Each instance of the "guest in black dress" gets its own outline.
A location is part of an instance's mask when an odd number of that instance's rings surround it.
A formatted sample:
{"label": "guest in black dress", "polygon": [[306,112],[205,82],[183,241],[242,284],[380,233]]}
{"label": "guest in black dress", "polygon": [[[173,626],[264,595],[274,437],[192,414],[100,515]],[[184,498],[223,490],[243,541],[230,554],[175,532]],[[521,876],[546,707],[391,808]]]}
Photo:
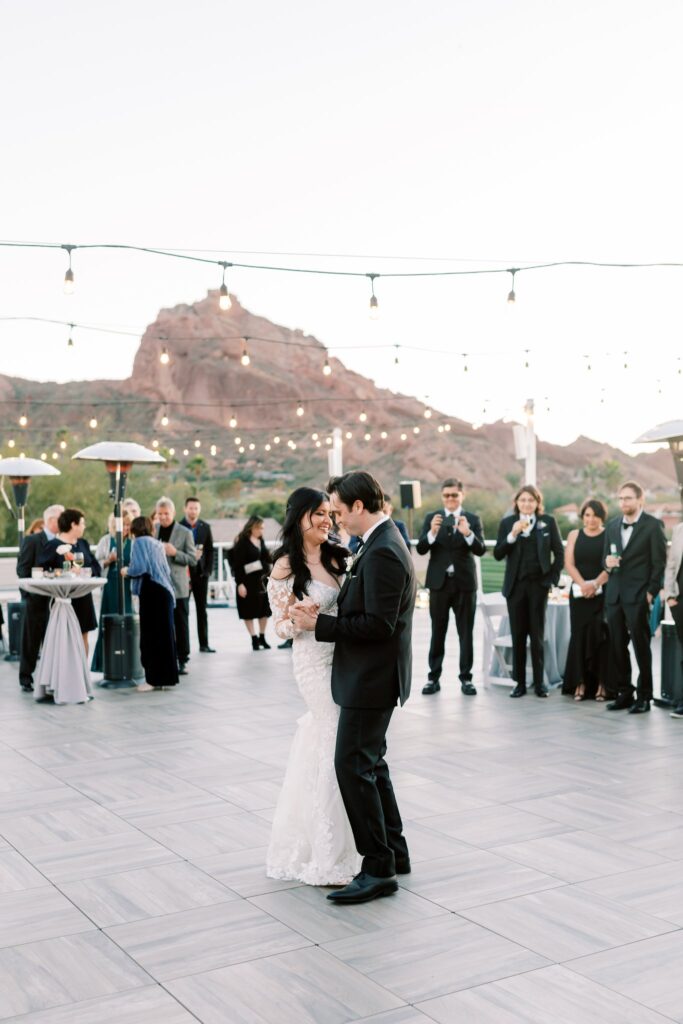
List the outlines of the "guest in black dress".
{"label": "guest in black dress", "polygon": [[139,597],[140,631],[140,651],[146,681],[138,685],[137,689],[142,692],[150,692],[156,688],[172,687],[178,683],[178,668],[174,621],[175,592],[163,544],[152,536],[153,526],[150,519],[140,516],[134,518],[130,526],[130,533],[133,540],[129,567],[123,567],[122,575],[131,577],[131,592]]}
{"label": "guest in black dress", "polygon": [[[81,567],[90,568],[93,576],[101,576],[99,563],[91,554],[90,547],[83,537],[86,525],[82,511],[74,508],[67,508],[59,515],[57,536],[45,544],[38,559],[38,565],[46,569],[63,569],[63,562],[69,562],[73,570],[82,555]],[[88,633],[98,628],[92,595],[88,594],[72,600],[72,605],[81,629],[86,655],[88,655]]]}
{"label": "guest in black dress", "polygon": [[[260,517],[253,515],[247,521],[243,529],[238,535],[230,552],[229,559],[230,566],[237,585],[237,607],[239,619],[243,620],[251,639],[253,651],[270,648],[265,636],[267,619],[272,615],[266,590],[267,579],[270,573],[271,563],[270,555],[263,539],[264,521]],[[258,633],[257,635],[253,620],[258,620]]]}
{"label": "guest in black dress", "polygon": [[604,595],[600,583],[604,575],[603,562],[604,531],[607,512],[603,503],[595,499],[585,500],[581,510],[582,528],[569,532],[565,553],[565,567],[573,582],[570,597],[571,636],[562,691],[565,694],[573,694],[576,701],[591,699],[603,702],[609,695],[607,681],[607,656],[608,644],[607,629],[604,620]]}

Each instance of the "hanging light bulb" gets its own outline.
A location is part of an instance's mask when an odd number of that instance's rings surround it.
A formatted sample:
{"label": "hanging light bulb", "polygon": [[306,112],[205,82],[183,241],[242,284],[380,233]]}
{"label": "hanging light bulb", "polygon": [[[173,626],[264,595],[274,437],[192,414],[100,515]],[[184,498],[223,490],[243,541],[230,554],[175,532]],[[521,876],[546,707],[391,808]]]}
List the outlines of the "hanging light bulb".
{"label": "hanging light bulb", "polygon": [[394,346],[396,350],[394,360],[394,365],[397,366],[399,365],[399,348],[400,346],[398,344]]}
{"label": "hanging light bulb", "polygon": [[240,445],[241,443],[241,437],[237,436],[234,439],[235,446],[236,445]]}
{"label": "hanging light bulb", "polygon": [[253,442],[248,445],[250,451],[256,450],[255,449],[256,445]]}
{"label": "hanging light bulb", "polygon": [[170,357],[168,351],[166,347],[164,347],[160,355],[159,360],[162,365],[168,365],[170,361]]}
{"label": "hanging light bulb", "polygon": [[525,358],[524,367],[525,369],[529,369],[529,352],[530,350],[526,349],[528,350],[524,350],[525,354]]}
{"label": "hanging light bulb", "polygon": [[189,454],[189,451],[186,447],[183,451],[183,455],[186,456],[190,455]]}
{"label": "hanging light bulb", "polygon": [[73,329],[75,324],[69,324],[69,333],[67,343],[67,348],[74,348],[74,342],[72,336]]}
{"label": "hanging light bulb", "polygon": [[226,278],[226,269],[233,264],[223,261],[219,261],[218,265],[223,268],[222,282],[219,289],[219,307],[221,311],[227,311],[231,308],[232,304],[229,294],[225,278]]}
{"label": "hanging light bulb", "polygon": [[628,351],[624,351],[624,362],[623,366],[624,370],[628,370]]}
{"label": "hanging light bulb", "polygon": [[376,274],[367,274],[366,276],[370,279],[371,285],[371,295],[369,305],[369,315],[371,320],[377,320],[379,317],[378,301],[374,291],[374,281],[380,275]]}
{"label": "hanging light bulb", "polygon": [[386,439],[388,435],[386,431],[382,431],[380,435],[381,439]]}
{"label": "hanging light bulb", "polygon": [[296,443],[292,441],[291,444],[291,448],[293,451],[297,449],[297,445]]}
{"label": "hanging light bulb", "polygon": [[429,407],[424,410],[424,418],[429,419],[432,417],[432,411]]}
{"label": "hanging light bulb", "polygon": [[230,418],[229,423],[229,427],[233,429],[237,427],[237,419],[234,411],[233,411]]}
{"label": "hanging light bulb", "polygon": [[451,430],[451,425],[452,424],[448,423],[444,425],[444,429],[447,433],[448,432]]}
{"label": "hanging light bulb", "polygon": [[367,432],[364,435],[364,440],[366,441],[370,441],[372,436],[371,433]]}
{"label": "hanging light bulb", "polygon": [[276,435],[273,438],[273,443],[277,445],[278,444],[279,444],[281,439],[280,436]]}
{"label": "hanging light bulb", "polygon": [[19,457],[23,459],[24,457],[25,459],[25,453],[24,451],[20,451],[20,453]]}
{"label": "hanging light bulb", "polygon": [[238,449],[238,451],[240,454],[244,454],[245,450],[244,446],[240,446]]}
{"label": "hanging light bulb", "polygon": [[359,421],[363,423],[367,421],[367,415],[365,411],[361,411],[359,415]]}
{"label": "hanging light bulb", "polygon": [[296,414],[298,417],[302,417],[304,415],[305,411],[303,406],[300,401],[299,402],[296,409]]}
{"label": "hanging light bulb", "polygon": [[347,440],[351,440],[353,436],[352,432],[351,431],[347,431],[345,435],[345,437]]}
{"label": "hanging light bulb", "polygon": [[164,409],[161,419],[161,425],[166,428],[169,424],[169,417],[168,417],[166,409]]}
{"label": "hanging light bulb", "polygon": [[402,441],[406,441],[407,439],[407,434],[405,433],[401,433],[400,436],[400,440]]}
{"label": "hanging light bulb", "polygon": [[332,445],[332,437],[328,436],[325,440],[326,445]]}
{"label": "hanging light bulb", "polygon": [[170,457],[175,455],[175,449],[176,448],[172,447],[168,449]]}
{"label": "hanging light bulb", "polygon": [[509,272],[511,275],[511,289],[507,296],[507,300],[508,304],[513,304],[516,302],[515,285],[515,275],[518,269],[510,269]]}
{"label": "hanging light bulb", "polygon": [[43,461],[46,461],[47,459],[47,454],[46,452],[42,452],[40,455],[40,459]]}
{"label": "hanging light bulb", "polygon": [[468,372],[467,357],[467,353],[463,353],[464,364],[463,368],[463,372]]}
{"label": "hanging light bulb", "polygon": [[59,454],[57,452],[53,452],[52,454],[52,458],[53,460],[57,460],[59,458]]}
{"label": "hanging light bulb", "polygon": [[243,345],[241,357],[240,361],[242,366],[247,366],[251,363],[247,345],[248,339],[246,336],[243,341]]}
{"label": "hanging light bulb", "polygon": [[439,433],[443,433],[444,431],[444,426],[441,424],[440,424],[437,429]]}
{"label": "hanging light bulb", "polygon": [[71,264],[71,253],[78,246],[72,245],[62,245],[61,247],[68,253],[68,267],[65,273],[63,288],[64,294],[69,295],[73,294],[75,287],[74,276]]}
{"label": "hanging light bulb", "polygon": [[326,376],[330,376],[332,372],[332,369],[329,363],[328,357],[326,356],[324,361],[322,373]]}
{"label": "hanging light bulb", "polygon": [[194,442],[194,447],[197,449],[201,447],[201,441],[198,437]]}
{"label": "hanging light bulb", "polygon": [[91,429],[96,429],[98,425],[98,421],[96,417],[92,416],[89,421],[89,425]]}
{"label": "hanging light bulb", "polygon": [[322,442],[319,440],[318,439],[315,443],[316,448],[320,448],[322,446]]}
{"label": "hanging light bulb", "polygon": [[59,444],[60,449],[65,450],[67,446],[67,442],[65,440],[61,440]]}
{"label": "hanging light bulb", "polygon": [[266,443],[264,447],[265,451],[271,451],[271,445],[270,443]]}
{"label": "hanging light bulb", "polygon": [[155,438],[152,442],[152,446],[154,449],[158,449],[159,445],[159,441],[156,439]]}
{"label": "hanging light bulb", "polygon": [[312,433],[311,437],[313,441],[317,441],[319,438],[319,437],[318,433]]}
{"label": "hanging light bulb", "polygon": [[420,432],[420,428],[416,426],[416,427],[413,428],[413,434],[418,435]]}
{"label": "hanging light bulb", "polygon": [[27,416],[24,412],[19,418],[19,425],[22,427],[26,427],[28,423],[28,418]]}

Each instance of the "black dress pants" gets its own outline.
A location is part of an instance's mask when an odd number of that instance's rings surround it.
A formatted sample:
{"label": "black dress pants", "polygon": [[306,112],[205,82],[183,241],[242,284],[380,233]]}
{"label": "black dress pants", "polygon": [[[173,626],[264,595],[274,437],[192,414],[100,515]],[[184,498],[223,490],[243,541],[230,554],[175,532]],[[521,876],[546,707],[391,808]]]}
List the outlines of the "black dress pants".
{"label": "black dress pants", "polygon": [[651,639],[649,617],[650,613],[647,601],[643,601],[637,604],[606,604],[606,615],[610,639],[610,650],[613,674],[617,690],[618,696],[633,698],[633,691],[629,640],[633,645],[639,672],[637,683],[637,700],[651,700],[653,695]]}
{"label": "black dress pants", "polygon": [[548,588],[536,580],[530,578],[516,581],[512,593],[506,598],[508,609],[512,640],[513,666],[513,679],[520,685],[526,686],[527,639],[529,639],[534,687],[541,687],[544,683],[544,635]]}
{"label": "black dress pants", "polygon": [[454,612],[460,647],[459,676],[461,682],[471,681],[473,660],[473,632],[476,607],[476,591],[462,590],[454,578],[447,577],[443,587],[438,590],[430,590],[429,603],[432,629],[429,653],[429,680],[438,681],[441,676],[445,650],[445,642],[449,624],[450,611]]}
{"label": "black dress pants", "polygon": [[378,709],[342,708],[340,712],[335,754],[335,770],[357,849],[363,858],[361,870],[376,877],[389,877],[395,873],[395,858],[408,859],[408,850],[388,768],[384,758],[386,751],[386,734],[394,708]]}
{"label": "black dress pants", "polygon": [[177,655],[179,664],[183,665],[187,662],[190,652],[189,629],[189,598],[180,598],[176,597],[176,603],[174,611],[174,620]]}
{"label": "black dress pants", "polygon": [[208,635],[207,602],[209,578],[203,574],[190,571],[190,578],[191,591],[194,598],[196,613],[198,636],[200,647],[208,647]]}
{"label": "black dress pants", "polygon": [[21,683],[31,683],[41,646],[47,627],[49,616],[50,598],[37,595],[26,595],[24,599],[19,675]]}

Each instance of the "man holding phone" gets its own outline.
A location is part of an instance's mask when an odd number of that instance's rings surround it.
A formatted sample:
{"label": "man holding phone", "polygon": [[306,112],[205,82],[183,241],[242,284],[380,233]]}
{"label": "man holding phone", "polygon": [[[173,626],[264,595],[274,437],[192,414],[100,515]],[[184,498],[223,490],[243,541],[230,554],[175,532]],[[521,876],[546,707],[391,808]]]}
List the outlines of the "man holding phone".
{"label": "man holding phone", "polygon": [[197,564],[189,569],[190,587],[195,603],[199,644],[201,653],[215,653],[214,649],[210,647],[208,637],[207,599],[209,582],[213,567],[213,539],[210,525],[200,518],[201,506],[199,499],[193,496],[186,498],[184,509],[185,514],[180,523],[192,532],[197,555]]}
{"label": "man holding phone", "polygon": [[463,484],[454,478],[448,478],[442,483],[441,493],[443,508],[425,517],[417,548],[419,554],[429,554],[426,582],[430,595],[430,613],[432,632],[429,654],[429,680],[422,690],[424,696],[439,692],[450,612],[454,613],[460,648],[459,678],[463,695],[476,695],[476,689],[472,682],[473,648],[473,632],[476,607],[477,578],[475,556],[481,557],[486,551],[481,520],[478,515],[463,510],[464,491]]}

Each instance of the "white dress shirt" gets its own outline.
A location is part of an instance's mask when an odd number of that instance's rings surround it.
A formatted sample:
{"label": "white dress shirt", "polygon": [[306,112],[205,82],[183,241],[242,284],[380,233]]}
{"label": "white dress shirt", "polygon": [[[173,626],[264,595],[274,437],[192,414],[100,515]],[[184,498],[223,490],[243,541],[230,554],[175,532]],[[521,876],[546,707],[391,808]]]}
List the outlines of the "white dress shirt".
{"label": "white dress shirt", "polygon": [[622,515],[621,526],[621,533],[622,551],[626,548],[630,540],[633,533],[633,529],[635,525],[639,520],[642,515],[643,510],[641,509],[636,517],[632,522],[632,525],[627,529],[624,528],[624,518]]}
{"label": "white dress shirt", "polygon": [[[526,529],[521,531],[521,535],[528,539],[536,523],[536,517],[534,513],[530,517],[529,523]],[[507,542],[511,544],[515,543],[519,535],[514,535],[511,531],[507,537]]]}
{"label": "white dress shirt", "polygon": [[382,514],[378,520],[362,535],[362,541],[364,545],[371,535],[381,524],[390,518],[386,514]]}

